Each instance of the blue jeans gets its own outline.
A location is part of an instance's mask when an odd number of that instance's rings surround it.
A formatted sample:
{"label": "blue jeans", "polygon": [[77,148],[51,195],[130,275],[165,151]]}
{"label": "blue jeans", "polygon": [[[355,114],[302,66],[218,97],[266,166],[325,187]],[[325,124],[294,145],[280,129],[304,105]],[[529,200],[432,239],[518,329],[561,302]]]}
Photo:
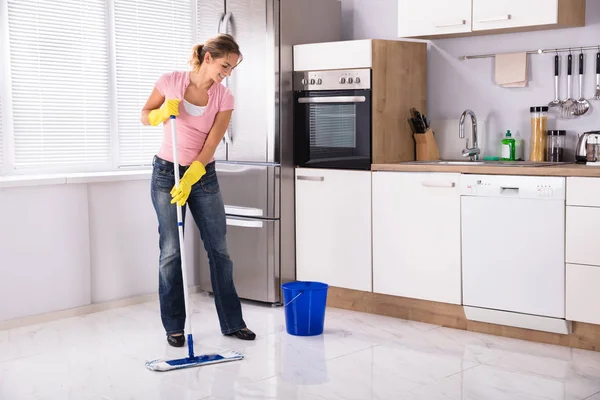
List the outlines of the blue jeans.
{"label": "blue jeans", "polygon": [[[222,334],[233,333],[246,327],[242,314],[241,304],[233,282],[233,264],[229,256],[226,241],[226,218],[224,205],[218,183],[214,161],[206,166],[206,174],[193,186],[186,205],[182,209],[185,222],[185,213],[188,206],[198,228],[209,258],[211,282]],[[162,323],[167,334],[183,333],[185,324],[185,312],[177,218],[176,204],[171,204],[172,198],[170,192],[174,185],[174,164],[155,156],[153,162],[153,170],[151,182],[151,197],[158,219],[160,255],[159,262],[159,297]],[[180,178],[185,173],[187,167],[179,166]]]}

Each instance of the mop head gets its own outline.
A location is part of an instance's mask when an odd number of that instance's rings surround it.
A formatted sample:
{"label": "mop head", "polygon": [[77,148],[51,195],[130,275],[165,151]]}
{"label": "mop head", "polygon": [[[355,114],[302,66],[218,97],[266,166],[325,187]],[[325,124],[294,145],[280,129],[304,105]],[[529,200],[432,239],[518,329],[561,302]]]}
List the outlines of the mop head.
{"label": "mop head", "polygon": [[158,359],[146,362],[146,366],[149,370],[162,372],[186,368],[202,366],[212,364],[234,361],[243,359],[244,357],[241,353],[234,351],[229,351],[217,354],[209,354],[166,361]]}

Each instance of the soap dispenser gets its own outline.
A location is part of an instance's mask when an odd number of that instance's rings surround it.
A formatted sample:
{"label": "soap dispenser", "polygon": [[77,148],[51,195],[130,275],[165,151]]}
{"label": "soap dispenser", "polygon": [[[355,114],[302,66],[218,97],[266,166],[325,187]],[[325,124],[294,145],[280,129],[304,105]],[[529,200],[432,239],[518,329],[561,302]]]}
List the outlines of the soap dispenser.
{"label": "soap dispenser", "polygon": [[515,139],[513,138],[510,130],[507,130],[505,138],[503,138],[502,142],[501,161],[515,161]]}

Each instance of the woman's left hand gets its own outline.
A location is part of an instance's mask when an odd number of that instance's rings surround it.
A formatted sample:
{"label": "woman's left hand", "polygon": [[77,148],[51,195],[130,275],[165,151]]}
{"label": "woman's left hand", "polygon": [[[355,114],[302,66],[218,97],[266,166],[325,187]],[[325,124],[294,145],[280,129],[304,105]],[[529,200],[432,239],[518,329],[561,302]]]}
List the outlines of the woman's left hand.
{"label": "woman's left hand", "polygon": [[198,161],[194,161],[186,171],[181,179],[178,187],[174,186],[170,193],[172,195],[172,199],[171,204],[177,203],[180,206],[184,206],[190,194],[192,186],[201,179],[201,178],[206,172],[204,165]]}

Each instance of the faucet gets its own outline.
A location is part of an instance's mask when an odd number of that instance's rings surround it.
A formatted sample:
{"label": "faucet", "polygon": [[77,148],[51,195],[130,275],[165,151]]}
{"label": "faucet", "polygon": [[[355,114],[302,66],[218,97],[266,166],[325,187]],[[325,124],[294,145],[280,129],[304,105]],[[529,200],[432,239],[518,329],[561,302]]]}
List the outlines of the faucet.
{"label": "faucet", "polygon": [[465,138],[464,127],[464,123],[467,115],[470,115],[471,119],[472,129],[472,141],[473,147],[469,149],[469,139],[466,140],[466,148],[462,152],[463,157],[469,157],[471,161],[477,160],[479,159],[480,149],[478,148],[477,129],[477,119],[475,114],[472,110],[468,109],[462,113],[460,118],[459,127],[459,138]]}

